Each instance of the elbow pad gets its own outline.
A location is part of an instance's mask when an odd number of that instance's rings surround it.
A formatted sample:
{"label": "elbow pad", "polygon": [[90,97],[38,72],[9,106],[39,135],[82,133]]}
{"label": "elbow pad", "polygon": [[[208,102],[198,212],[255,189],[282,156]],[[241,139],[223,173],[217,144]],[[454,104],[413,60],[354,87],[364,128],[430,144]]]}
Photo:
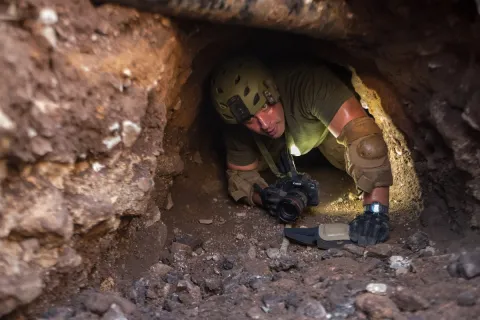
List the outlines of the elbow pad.
{"label": "elbow pad", "polygon": [[354,180],[358,188],[370,194],[375,187],[390,187],[393,183],[393,179],[390,162],[388,156],[388,148],[383,138],[381,130],[372,118],[368,117],[361,117],[353,120],[346,124],[338,138],[338,142],[346,147],[345,154],[346,168],[348,173]]}
{"label": "elbow pad", "polygon": [[269,186],[266,182],[260,175],[257,170],[245,171],[227,169],[228,183],[228,189],[229,193],[236,202],[244,198],[249,205],[254,206],[253,195],[254,191],[253,186],[256,183],[263,187]]}

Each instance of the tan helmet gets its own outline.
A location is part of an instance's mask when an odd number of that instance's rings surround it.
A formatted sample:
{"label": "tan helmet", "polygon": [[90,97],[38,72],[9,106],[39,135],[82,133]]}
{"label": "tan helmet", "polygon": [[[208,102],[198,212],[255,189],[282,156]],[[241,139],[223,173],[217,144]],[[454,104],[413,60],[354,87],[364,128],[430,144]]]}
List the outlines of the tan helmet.
{"label": "tan helmet", "polygon": [[213,73],[211,81],[211,96],[216,109],[226,123],[232,124],[241,123],[247,120],[262,108],[266,104],[272,105],[279,101],[280,96],[272,75],[266,67],[257,58],[249,56],[240,56],[227,61],[218,67]]}

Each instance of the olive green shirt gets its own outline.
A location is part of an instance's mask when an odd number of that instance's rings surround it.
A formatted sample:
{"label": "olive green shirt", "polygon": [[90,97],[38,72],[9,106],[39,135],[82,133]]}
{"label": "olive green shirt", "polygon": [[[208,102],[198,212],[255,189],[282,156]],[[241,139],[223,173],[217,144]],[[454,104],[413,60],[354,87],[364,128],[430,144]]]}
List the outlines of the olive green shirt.
{"label": "olive green shirt", "polygon": [[286,142],[290,147],[293,143],[302,155],[319,146],[325,138],[328,133],[327,127],[342,104],[348,99],[353,96],[353,92],[349,90],[345,84],[326,67],[320,64],[302,63],[297,63],[293,65],[283,65],[272,70],[284,109],[286,124],[286,134],[279,139],[272,139],[266,136],[256,134],[247,129],[244,125],[227,125],[224,136],[227,152],[227,161],[232,164],[242,166],[251,164],[260,158],[260,153],[256,145],[253,134],[257,136],[264,142],[274,159]]}

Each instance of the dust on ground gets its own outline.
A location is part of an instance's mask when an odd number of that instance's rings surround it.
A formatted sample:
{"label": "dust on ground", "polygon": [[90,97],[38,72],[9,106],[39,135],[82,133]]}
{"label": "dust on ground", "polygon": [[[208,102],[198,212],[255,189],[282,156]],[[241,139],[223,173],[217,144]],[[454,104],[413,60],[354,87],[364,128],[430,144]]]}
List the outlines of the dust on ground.
{"label": "dust on ground", "polygon": [[[167,245],[164,249],[157,238],[162,235],[153,231],[163,229],[160,220],[145,232],[142,228],[124,236],[129,246],[115,248],[116,256],[109,258],[111,269],[103,268],[96,278],[101,279],[59,306],[54,304],[43,315],[42,319],[120,319],[123,315],[129,319],[389,319],[475,319],[479,313],[480,258],[478,250],[470,249],[462,255],[459,250],[434,241],[436,235],[421,232],[417,220],[405,224],[403,219],[394,219],[392,235],[388,243],[366,248],[351,246],[340,249],[321,250],[288,242],[282,238],[283,225],[260,209],[234,203],[227,195],[221,167],[208,154],[194,151],[185,155],[185,170],[176,180],[171,190],[171,202],[158,204],[162,212],[162,219],[168,228]],[[321,203],[314,211],[302,216],[296,225],[309,227],[328,222],[349,222],[361,209],[361,199],[356,198],[354,184],[345,173],[327,166],[307,171],[321,183]],[[464,249],[478,241],[478,235],[472,234],[461,243]]]}

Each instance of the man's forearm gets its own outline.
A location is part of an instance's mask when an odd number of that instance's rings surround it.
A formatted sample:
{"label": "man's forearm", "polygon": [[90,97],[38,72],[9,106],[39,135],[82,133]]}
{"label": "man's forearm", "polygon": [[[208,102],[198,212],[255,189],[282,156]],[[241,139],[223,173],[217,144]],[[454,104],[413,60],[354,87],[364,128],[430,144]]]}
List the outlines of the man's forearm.
{"label": "man's forearm", "polygon": [[373,203],[374,202],[378,202],[385,206],[389,206],[389,187],[378,187],[373,189],[371,193],[364,193],[364,197],[363,202],[364,205]]}

